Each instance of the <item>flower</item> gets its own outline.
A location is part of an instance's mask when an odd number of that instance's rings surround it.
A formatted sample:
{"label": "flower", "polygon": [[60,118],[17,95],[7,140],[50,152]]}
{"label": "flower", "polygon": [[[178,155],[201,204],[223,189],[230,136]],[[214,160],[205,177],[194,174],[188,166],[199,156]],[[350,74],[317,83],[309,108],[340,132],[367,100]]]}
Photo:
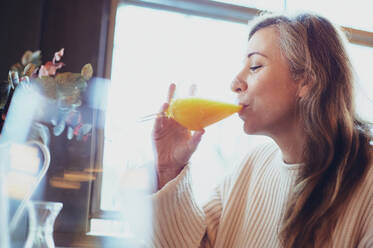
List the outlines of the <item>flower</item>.
{"label": "flower", "polygon": [[[56,72],[65,65],[61,60],[64,54],[64,47],[54,54],[52,61],[48,61],[42,66],[41,51],[26,51],[22,56],[21,61],[11,66],[8,76],[8,81],[0,83],[0,108],[2,119],[0,121],[1,127],[6,116],[7,111],[12,98],[12,94],[17,87],[26,87],[33,82],[43,95],[47,97],[49,103],[56,107],[57,111],[50,117],[49,122],[54,126],[53,133],[56,136],[60,135],[67,127],[67,138],[71,140],[74,136],[79,140],[86,140],[90,133],[92,126],[84,121],[78,107],[82,105],[81,94],[87,87],[88,83],[93,74],[93,70],[91,64],[87,64],[83,66],[80,73],[64,72],[62,73]],[[49,136],[39,134],[40,138]],[[36,130],[46,130],[39,128]],[[44,144],[49,142],[44,140]]]}
{"label": "flower", "polygon": [[60,61],[64,53],[64,49],[63,47],[60,51],[56,52],[52,61],[52,62],[50,61],[40,67],[38,75],[40,78],[44,76],[54,76],[56,73],[56,71],[64,66],[64,63],[60,62],[57,63],[57,61]]}

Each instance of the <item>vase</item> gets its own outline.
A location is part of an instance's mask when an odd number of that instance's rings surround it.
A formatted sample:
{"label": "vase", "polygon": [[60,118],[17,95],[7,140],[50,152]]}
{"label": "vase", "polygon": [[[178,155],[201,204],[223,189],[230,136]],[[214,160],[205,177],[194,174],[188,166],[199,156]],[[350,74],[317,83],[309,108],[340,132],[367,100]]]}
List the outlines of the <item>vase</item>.
{"label": "vase", "polygon": [[59,202],[37,201],[30,201],[27,203],[27,207],[29,215],[29,229],[27,239],[24,248],[54,248],[55,246],[53,235],[54,226],[55,220],[62,208],[63,204]]}

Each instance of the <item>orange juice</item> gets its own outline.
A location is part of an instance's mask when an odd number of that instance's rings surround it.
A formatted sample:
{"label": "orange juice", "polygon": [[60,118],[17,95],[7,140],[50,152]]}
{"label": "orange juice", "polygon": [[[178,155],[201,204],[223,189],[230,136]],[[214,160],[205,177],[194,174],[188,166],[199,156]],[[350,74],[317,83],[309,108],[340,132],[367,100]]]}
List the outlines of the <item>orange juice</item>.
{"label": "orange juice", "polygon": [[216,101],[193,97],[185,98],[173,100],[170,105],[167,111],[167,116],[171,117],[180,124],[190,130],[200,130],[233,114],[240,111],[242,106],[233,104]]}

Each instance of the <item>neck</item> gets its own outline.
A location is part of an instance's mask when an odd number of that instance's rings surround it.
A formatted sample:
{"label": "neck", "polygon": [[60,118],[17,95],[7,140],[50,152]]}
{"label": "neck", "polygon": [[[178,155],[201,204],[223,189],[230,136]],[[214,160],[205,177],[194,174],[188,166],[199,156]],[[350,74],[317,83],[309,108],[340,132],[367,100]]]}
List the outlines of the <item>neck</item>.
{"label": "neck", "polygon": [[305,142],[305,136],[300,125],[295,125],[292,127],[277,133],[271,134],[270,136],[277,144],[281,150],[284,162],[290,164],[303,163],[303,154]]}

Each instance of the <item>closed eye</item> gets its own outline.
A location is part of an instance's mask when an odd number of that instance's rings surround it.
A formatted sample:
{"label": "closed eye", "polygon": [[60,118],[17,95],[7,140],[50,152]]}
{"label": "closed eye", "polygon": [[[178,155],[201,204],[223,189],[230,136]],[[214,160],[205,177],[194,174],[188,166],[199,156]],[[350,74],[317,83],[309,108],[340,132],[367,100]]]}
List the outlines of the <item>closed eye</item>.
{"label": "closed eye", "polygon": [[254,66],[250,67],[251,72],[252,71],[255,71],[263,66],[259,65],[258,66]]}

